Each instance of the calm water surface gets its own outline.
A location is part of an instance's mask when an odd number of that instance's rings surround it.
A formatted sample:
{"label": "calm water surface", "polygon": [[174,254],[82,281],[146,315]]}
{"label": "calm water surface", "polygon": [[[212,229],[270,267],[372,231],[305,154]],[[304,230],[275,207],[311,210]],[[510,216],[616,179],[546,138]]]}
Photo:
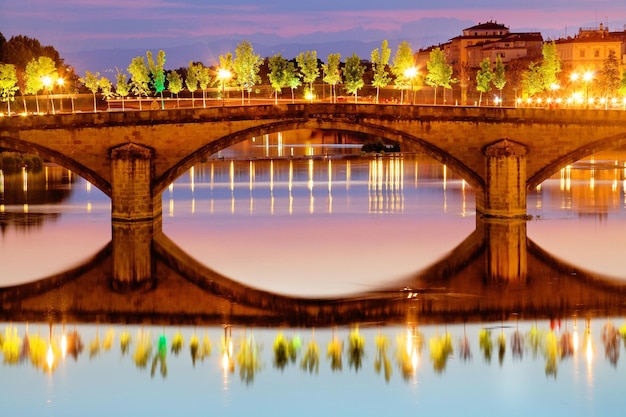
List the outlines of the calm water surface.
{"label": "calm water surface", "polygon": [[[170,326],[70,323],[1,323],[4,360],[0,368],[0,396],[6,415],[180,415],[184,414],[217,415],[430,415],[603,415],[620,410],[624,377],[621,328],[625,318],[597,316],[587,321],[584,317],[542,317],[529,321],[506,317],[500,322],[424,325],[414,316],[407,325],[355,323],[351,326],[311,328],[265,328],[238,326]],[[397,284],[443,258],[475,229],[474,191],[448,169],[422,156],[410,155],[372,159],[320,157],[332,153],[354,153],[357,148],[346,141],[338,148],[332,140],[317,139],[307,146],[271,138],[245,144],[216,156],[185,174],[163,193],[163,231],[190,255],[224,275],[255,288],[302,297],[338,297]],[[102,193],[59,167],[50,167],[44,174],[3,175],[0,192],[0,287],[34,281],[80,264],[111,241],[110,202]],[[622,281],[626,276],[621,258],[626,241],[625,153],[606,153],[563,170],[528,196],[528,237],[552,255],[575,267]],[[63,340],[76,331],[82,350],[73,338],[64,357]],[[318,369],[309,350],[313,341],[318,350]],[[245,151],[253,160],[230,159]],[[294,358],[278,354],[293,346]]]}

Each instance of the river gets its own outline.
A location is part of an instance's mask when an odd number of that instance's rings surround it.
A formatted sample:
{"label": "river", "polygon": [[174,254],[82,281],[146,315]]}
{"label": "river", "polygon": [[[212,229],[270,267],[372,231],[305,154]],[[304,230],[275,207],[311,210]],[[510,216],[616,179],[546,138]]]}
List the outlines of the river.
{"label": "river", "polygon": [[[187,414],[256,415],[480,415],[500,413],[524,416],[533,413],[566,415],[603,415],[620,410],[621,383],[626,375],[621,355],[623,317],[601,313],[559,315],[559,295],[554,293],[554,313],[527,318],[523,310],[498,320],[420,322],[420,316],[412,316],[404,323],[384,322],[308,327],[250,326],[240,323],[194,325],[109,322],[101,319],[76,322],[12,321],[1,323],[4,360],[0,368],[0,394],[6,415],[182,415]],[[219,273],[253,289],[305,299],[331,299],[410,285],[434,264],[449,257],[477,228],[473,190],[456,174],[426,156],[413,154],[359,157],[359,139],[301,131],[254,139],[215,155],[182,176],[163,193],[163,232],[188,254]],[[60,166],[48,166],[41,172],[0,173],[0,287],[31,283],[81,264],[111,241],[110,201],[104,194]],[[527,238],[571,271],[572,280],[586,273],[603,283],[620,285],[626,278],[621,257],[626,243],[626,152],[606,152],[568,166],[528,194]],[[550,278],[537,276],[530,268],[505,277],[535,282]],[[456,278],[460,282],[471,274],[471,267]],[[483,286],[489,274],[478,273]],[[502,251],[496,243],[490,255]],[[515,293],[502,296],[515,301]]]}

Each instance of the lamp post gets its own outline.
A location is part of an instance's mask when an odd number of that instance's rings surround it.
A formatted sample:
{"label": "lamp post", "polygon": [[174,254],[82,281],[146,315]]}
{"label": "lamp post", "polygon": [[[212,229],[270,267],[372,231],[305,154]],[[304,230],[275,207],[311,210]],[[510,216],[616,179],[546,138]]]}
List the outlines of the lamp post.
{"label": "lamp post", "polygon": [[60,94],[61,92],[60,99],[60,112],[63,112],[62,100],[63,98],[63,93],[64,79],[59,77],[57,80],[57,85],[59,86]]}
{"label": "lamp post", "polygon": [[52,84],[52,80],[50,76],[45,76],[41,78],[41,80],[43,84],[46,89],[47,97],[47,109],[50,104],[51,101],[52,107],[52,114],[55,114],[54,102],[50,100],[50,88]]}
{"label": "lamp post", "polygon": [[583,79],[585,83],[585,91],[586,89],[585,96],[585,100],[586,108],[589,108],[589,84],[590,82],[593,78],[593,73],[589,71],[588,71],[583,74]]}
{"label": "lamp post", "polygon": [[414,79],[417,74],[417,69],[413,66],[408,68],[404,71],[404,76],[410,80],[411,90],[412,95],[411,96],[411,105],[415,104],[415,103],[414,82],[413,84]]}
{"label": "lamp post", "polygon": [[226,69],[220,68],[218,71],[218,77],[221,81],[222,99],[222,107],[226,106],[225,105],[225,84],[226,80],[230,78],[232,74],[231,73],[230,71]]}

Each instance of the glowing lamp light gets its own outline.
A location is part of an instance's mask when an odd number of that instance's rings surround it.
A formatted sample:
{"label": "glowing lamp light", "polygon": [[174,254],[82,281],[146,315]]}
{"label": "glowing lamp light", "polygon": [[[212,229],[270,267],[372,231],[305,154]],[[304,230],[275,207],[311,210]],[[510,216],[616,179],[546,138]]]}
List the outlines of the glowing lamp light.
{"label": "glowing lamp light", "polygon": [[50,77],[49,76],[45,76],[41,78],[41,80],[45,87],[49,87],[51,85],[52,81]]}
{"label": "glowing lamp light", "polygon": [[49,370],[50,369],[51,370],[54,363],[54,354],[53,349],[51,343],[50,345],[49,343],[46,358],[46,362]]}

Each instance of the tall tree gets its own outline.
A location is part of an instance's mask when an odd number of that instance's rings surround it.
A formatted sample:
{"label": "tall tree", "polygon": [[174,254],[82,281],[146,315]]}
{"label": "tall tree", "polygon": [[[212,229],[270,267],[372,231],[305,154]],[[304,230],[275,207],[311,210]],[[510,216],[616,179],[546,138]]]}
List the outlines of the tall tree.
{"label": "tall tree", "polygon": [[507,81],[506,79],[505,68],[504,64],[500,55],[497,55],[496,60],[495,67],[493,73],[493,77],[492,81],[494,86],[500,91],[499,104],[502,105],[503,99],[502,95],[502,91],[505,86]]}
{"label": "tall tree", "polygon": [[298,88],[302,84],[302,80],[293,60],[289,60],[287,64],[286,73],[285,71],[286,84],[291,90],[292,103],[295,101],[294,90]]}
{"label": "tall tree", "polygon": [[601,96],[603,97],[608,106],[608,99],[619,90],[621,81],[619,69],[619,62],[614,51],[610,51],[608,57],[604,60],[602,68],[599,72],[597,81]]}
{"label": "tall tree", "polygon": [[36,98],[37,113],[40,113],[38,98],[38,92],[45,87],[44,79],[49,79],[51,83],[55,83],[57,76],[57,70],[54,61],[50,58],[46,56],[41,56],[31,61],[26,65],[25,74],[25,87],[24,94],[35,94]]}
{"label": "tall tree", "polygon": [[467,91],[470,85],[471,81],[471,68],[470,64],[466,61],[458,60],[454,66],[455,71],[457,76],[456,77],[459,83],[461,98],[461,104],[466,106],[467,102]]}
{"label": "tall tree", "polygon": [[262,61],[260,55],[254,53],[253,45],[248,41],[245,40],[239,43],[235,51],[235,56],[233,60],[233,70],[236,76],[236,82],[242,93],[242,104],[244,104],[245,94],[246,90],[248,93],[248,102],[250,99],[250,95],[253,86],[260,82],[259,71]]}
{"label": "tall tree", "polygon": [[522,73],[522,87],[526,94],[530,97],[534,96],[537,93],[544,91],[544,82],[541,67],[538,63],[532,61],[529,65],[527,70]]}
{"label": "tall tree", "polygon": [[296,57],[296,61],[303,79],[303,81],[309,85],[308,89],[308,93],[310,101],[313,101],[314,94],[313,87],[313,83],[319,76],[319,70],[317,58],[317,54],[315,50],[311,51],[302,52]]}
{"label": "tall tree", "polygon": [[161,98],[161,108],[164,109],[164,105],[163,92],[165,88],[165,81],[166,81],[164,68],[165,60],[165,53],[163,50],[159,50],[157,54],[156,61],[153,58],[152,51],[147,51],[146,53],[148,68],[150,72],[151,82],[155,90],[155,94],[159,94]]}
{"label": "tall tree", "polygon": [[129,86],[127,74],[123,73],[116,68],[116,94],[121,97],[122,105],[122,110],[125,111],[125,104],[124,100],[129,94],[130,90],[130,86]]}
{"label": "tall tree", "polygon": [[327,63],[322,65],[323,73],[323,81],[329,84],[331,88],[331,102],[336,103],[336,85],[342,82],[342,78],[340,70],[340,65],[341,55],[338,53],[332,54],[332,53],[327,56]]}
{"label": "tall tree", "polygon": [[80,78],[80,82],[82,82],[85,86],[85,87],[91,91],[93,96],[93,100],[94,112],[98,111],[97,110],[96,99],[96,95],[100,87],[100,72],[92,73],[86,70],[85,77]]}
{"label": "tall tree", "polygon": [[203,107],[206,108],[206,90],[210,84],[212,79],[209,68],[202,65],[197,66],[197,72],[196,76],[198,80],[198,84],[203,92]]}
{"label": "tall tree", "polygon": [[275,104],[278,104],[278,94],[281,93],[283,87],[287,86],[287,69],[288,61],[282,57],[282,56],[279,52],[269,59],[268,65],[269,71],[268,77],[271,85],[274,91]]}
{"label": "tall tree", "polygon": [[140,110],[142,110],[142,103],[141,96],[145,96],[147,97],[150,90],[149,88],[150,76],[149,70],[143,56],[138,56],[133,58],[127,70],[130,74],[131,78],[130,84],[132,92],[138,97]]}
{"label": "tall tree", "polygon": [[179,94],[183,89],[183,80],[180,74],[176,71],[172,71],[167,74],[168,89],[170,93],[170,98],[172,95],[176,95],[177,101],[177,108],[179,105]]}
{"label": "tall tree", "polygon": [[621,79],[620,84],[618,88],[618,93],[623,96],[624,99],[626,99],[626,71],[623,71]]}
{"label": "tall tree", "polygon": [[187,75],[185,79],[185,84],[192,97],[192,107],[195,107],[195,100],[194,93],[197,89],[199,80],[198,79],[198,67],[202,64],[196,64],[192,61],[190,61],[189,66],[187,70]]}
{"label": "tall tree", "polygon": [[379,103],[379,97],[380,89],[385,87],[391,82],[391,78],[387,70],[391,53],[391,49],[389,48],[387,40],[383,40],[381,46],[380,50],[377,48],[371,51],[371,60],[374,74],[373,77],[372,84],[376,89],[376,103]]}
{"label": "tall tree", "polygon": [[427,84],[434,87],[434,104],[437,104],[437,87],[451,88],[451,83],[456,82],[456,80],[452,78],[453,70],[451,65],[447,64],[443,50],[440,48],[433,48],[430,52],[427,64],[427,69],[428,71],[425,79]]}
{"label": "tall tree", "polygon": [[398,46],[398,48],[392,62],[391,71],[395,78],[395,87],[401,89],[401,104],[403,101],[404,90],[410,87],[411,83],[411,79],[408,75],[407,70],[415,66],[413,51],[410,45],[407,41],[402,41]]}
{"label": "tall tree", "polygon": [[491,91],[491,86],[494,75],[493,71],[491,69],[491,64],[489,58],[484,58],[480,64],[480,68],[477,72],[476,77],[476,89],[480,92],[478,104],[480,107],[482,103],[482,94]]}
{"label": "tall tree", "polygon": [[101,77],[99,81],[99,86],[102,92],[102,99],[107,101],[107,109],[110,110],[110,99],[113,97],[112,84],[109,79],[105,77]]}
{"label": "tall tree", "polygon": [[558,76],[562,69],[562,65],[557,52],[556,46],[554,41],[544,43],[542,47],[542,53],[543,59],[540,68],[543,84],[543,90],[550,90],[555,85],[559,85]]}
{"label": "tall tree", "polygon": [[362,88],[364,84],[363,75],[365,70],[365,66],[361,64],[360,58],[354,52],[351,56],[346,59],[344,72],[345,76],[345,85],[347,93],[353,94],[355,98],[355,102],[358,102],[358,91]]}
{"label": "tall tree", "polygon": [[0,100],[7,102],[7,113],[10,117],[11,113],[11,106],[10,104],[14,99],[15,94],[18,89],[17,82],[18,81],[17,76],[15,65],[11,64],[4,64],[0,63]]}

